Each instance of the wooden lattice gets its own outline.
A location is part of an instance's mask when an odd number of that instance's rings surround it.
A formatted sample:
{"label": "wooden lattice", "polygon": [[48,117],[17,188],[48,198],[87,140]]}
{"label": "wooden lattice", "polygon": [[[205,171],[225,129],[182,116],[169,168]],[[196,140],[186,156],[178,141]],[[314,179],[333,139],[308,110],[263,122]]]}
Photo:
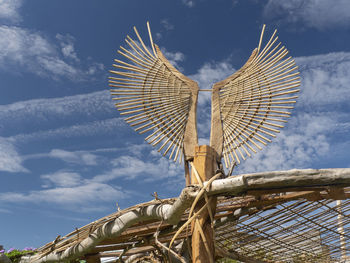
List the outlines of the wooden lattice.
{"label": "wooden lattice", "polygon": [[[267,194],[262,191],[253,191],[243,197],[219,197],[215,217],[215,241],[217,253],[217,257],[229,257],[244,261],[255,262],[338,262],[350,253],[349,237],[350,223],[350,189],[335,188],[337,193],[335,197],[333,189],[316,187],[307,191],[274,193]],[[154,233],[160,231],[158,239],[162,244],[168,244],[177,230],[186,222],[189,210],[186,210],[176,227],[157,221],[148,221],[139,223],[129,228],[118,237],[103,240],[92,250],[87,254],[94,254],[98,253],[99,257],[118,257],[122,256],[124,260],[134,255],[142,254],[144,256],[155,254],[159,255],[155,240]],[[87,236],[97,229],[102,229],[105,224],[138,207],[146,207],[152,204],[163,202],[171,204],[175,199],[166,199],[146,203],[117,212],[80,228],[65,236],[56,238],[56,240],[38,249],[39,253],[36,258],[42,257],[50,253],[59,253],[82,242]],[[186,238],[190,238],[190,233],[184,230],[176,239],[180,241]],[[340,202],[332,199],[340,197],[344,199]]]}
{"label": "wooden lattice", "polygon": [[[349,240],[350,220],[350,199],[340,202],[332,200],[322,200],[312,201],[305,199],[298,199],[298,200],[280,203],[265,210],[261,210],[255,213],[245,215],[233,222],[229,222],[220,226],[216,230],[216,245],[231,254],[236,254],[238,258],[252,258],[260,260],[264,262],[339,262],[340,259],[345,260],[350,250]],[[311,192],[304,195],[311,194]]]}

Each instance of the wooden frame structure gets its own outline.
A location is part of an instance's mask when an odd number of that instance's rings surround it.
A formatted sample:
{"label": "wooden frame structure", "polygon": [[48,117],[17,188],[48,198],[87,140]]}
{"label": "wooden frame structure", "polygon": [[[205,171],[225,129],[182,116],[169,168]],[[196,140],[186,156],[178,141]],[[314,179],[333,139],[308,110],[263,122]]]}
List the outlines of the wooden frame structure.
{"label": "wooden frame structure", "polygon": [[[206,193],[208,197],[217,197],[218,201],[214,218],[216,258],[226,257],[247,262],[289,262],[293,259],[297,262],[338,262],[350,254],[350,245],[342,245],[341,238],[349,240],[350,217],[350,168],[345,169],[299,170],[280,171],[240,175],[203,183],[203,187],[196,185],[186,187],[178,198],[151,201],[112,214],[78,229],[64,236],[59,236],[53,241],[38,249],[38,254],[21,258],[21,263],[37,263],[67,261],[78,259],[85,259],[89,262],[99,262],[100,258],[114,256],[120,262],[137,257],[142,258],[162,257],[163,262],[167,260],[167,251],[159,244],[169,244],[179,230],[172,250],[177,251],[181,258],[173,257],[172,262],[189,262],[179,245],[187,243],[182,241],[191,236],[191,232],[185,232],[191,206],[204,188],[210,186]],[[339,228],[338,215],[342,217],[342,232]],[[344,200],[340,204],[333,200]]]}
{"label": "wooden frame structure", "polygon": [[[117,101],[116,106],[122,115],[130,115],[125,120],[138,131],[142,134],[149,132],[145,140],[154,146],[160,145],[159,151],[163,151],[163,155],[169,154],[170,159],[185,161],[186,185],[197,183],[201,185],[205,181],[210,180],[216,170],[220,169],[222,156],[227,168],[231,169],[271,141],[270,137],[274,137],[288,117],[296,98],[297,88],[300,84],[297,68],[293,59],[287,56],[288,52],[286,48],[277,42],[276,29],[264,47],[263,45],[264,25],[260,37],[258,47],[254,49],[249,59],[242,68],[224,80],[214,84],[212,91],[212,118],[211,125],[210,146],[198,146],[196,123],[196,111],[199,88],[197,83],[185,76],[169,63],[153,40],[149,24],[147,21],[148,34],[151,48],[147,47],[136,28],[134,26],[137,42],[127,35],[126,42],[128,49],[121,46],[118,52],[125,60],[116,59],[113,65],[117,70],[111,70],[110,84],[113,99]],[[193,212],[199,212],[204,206],[208,206],[192,224],[192,254],[193,262],[213,262],[214,238],[212,226],[216,203],[216,199],[207,198],[193,207]],[[188,161],[193,171],[190,174]]]}
{"label": "wooden frame structure", "polygon": [[[121,115],[127,115],[125,121],[141,134],[148,133],[147,141],[175,161],[185,162],[186,187],[178,198],[160,200],[158,199],[117,212],[78,229],[63,237],[59,236],[52,242],[40,248],[37,255],[22,258],[21,263],[40,263],[86,259],[88,263],[99,262],[101,257],[114,256],[117,262],[175,262],[212,263],[217,259],[225,257],[245,262],[337,262],[341,259],[345,260],[350,249],[346,244],[350,236],[350,169],[294,170],[230,176],[235,165],[260,150],[279,132],[293,108],[300,83],[299,73],[293,59],[289,57],[287,49],[279,43],[275,30],[267,43],[263,46],[264,25],[257,46],[243,67],[226,79],[214,84],[212,90],[212,112],[210,145],[198,146],[196,122],[196,111],[199,88],[196,82],[183,75],[164,56],[158,46],[153,43],[150,27],[147,22],[150,48],[146,45],[134,26],[137,41],[128,36],[125,40],[128,48],[122,47],[117,51],[125,60],[115,59],[109,80],[112,96]],[[224,175],[221,159],[229,170],[229,175]]]}

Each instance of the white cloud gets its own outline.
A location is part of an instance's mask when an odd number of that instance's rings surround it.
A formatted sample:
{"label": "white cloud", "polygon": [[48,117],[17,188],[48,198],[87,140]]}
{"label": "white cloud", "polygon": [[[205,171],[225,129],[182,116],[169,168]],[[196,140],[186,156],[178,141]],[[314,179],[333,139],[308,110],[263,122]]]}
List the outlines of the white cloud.
{"label": "white cloud", "polygon": [[8,20],[12,22],[16,22],[20,20],[20,16],[18,12],[18,10],[22,5],[22,0],[0,0],[0,19],[3,19]]}
{"label": "white cloud", "polygon": [[5,213],[8,214],[13,212],[7,209],[0,208],[0,213]]}
{"label": "white cloud", "polygon": [[157,40],[161,39],[162,38],[162,34],[158,32],[155,34]]}
{"label": "white cloud", "polygon": [[321,30],[342,26],[350,26],[350,2],[347,0],[339,0],[335,1],[331,0],[291,0],[287,1],[269,0],[264,9],[264,16],[267,18],[271,18],[290,23],[295,23],[300,22],[302,27],[312,27]]}
{"label": "white cloud", "polygon": [[9,203],[31,203],[40,204],[44,203],[49,204],[56,204],[66,209],[76,210],[78,207],[80,211],[88,212],[92,210],[95,210],[96,204],[107,202],[113,202],[119,199],[122,199],[127,197],[126,193],[120,189],[106,184],[95,182],[89,182],[78,186],[62,187],[58,187],[49,189],[32,191],[28,193],[22,193],[10,192],[0,193],[0,200]]}
{"label": "white cloud", "polygon": [[245,161],[239,166],[238,171],[242,173],[290,169],[295,168],[309,168],[308,166],[317,159],[329,153],[331,146],[331,144],[327,135],[333,131],[334,123],[330,117],[315,113],[311,114],[304,113],[300,113],[293,118],[287,128],[277,135],[277,138],[260,152]]}
{"label": "white cloud", "polygon": [[180,71],[182,71],[182,69],[179,65],[179,62],[181,62],[185,60],[185,55],[181,52],[178,51],[174,52],[168,51],[164,48],[161,48],[161,50],[164,55],[170,63]]}
{"label": "white cloud", "polygon": [[172,30],[175,28],[173,24],[170,23],[168,19],[162,19],[160,22],[161,24],[167,31]]}
{"label": "white cloud", "polygon": [[318,55],[306,57],[299,57],[295,59],[298,66],[300,66],[300,70],[302,74],[302,93],[300,97],[301,102],[304,106],[309,105],[315,106],[328,105],[333,108],[341,103],[347,103],[350,99],[350,91],[349,93],[350,82],[349,78],[350,72],[350,52],[339,52],[335,53],[331,53],[323,55]]}
{"label": "white cloud", "polygon": [[19,143],[22,142],[35,141],[39,139],[44,140],[52,139],[76,137],[100,135],[103,134],[114,133],[115,135],[117,129],[123,126],[126,126],[124,120],[121,118],[113,118],[109,119],[98,121],[87,122],[83,124],[74,125],[66,127],[63,127],[55,129],[45,130],[32,133],[25,133],[9,137],[13,140]]}
{"label": "white cloud", "polygon": [[70,127],[62,127],[55,129],[45,130],[37,132],[26,134],[20,134],[9,137],[13,140],[19,143],[33,141],[42,140],[40,141],[56,138],[54,139],[63,138],[77,137],[88,136],[92,136],[106,134],[111,133],[115,134],[117,129],[121,127],[126,126],[122,118],[113,118],[99,121],[88,122],[83,124],[68,126]]}
{"label": "white cloud", "polygon": [[64,56],[65,57],[76,61],[80,61],[79,60],[75,51],[74,44],[75,39],[70,35],[69,34],[65,35],[57,34],[56,37],[59,40],[61,48],[61,51]]}
{"label": "white cloud", "polygon": [[[222,61],[220,62],[209,62],[204,64],[197,72],[198,73],[188,76],[193,80],[197,81],[200,89],[211,89],[213,84],[217,82],[225,79],[236,71],[228,61]],[[210,101],[211,97],[211,92],[200,92],[199,95],[199,101],[198,99],[199,104],[203,104]]]}
{"label": "white cloud", "polygon": [[0,131],[21,125],[27,127],[34,124],[39,128],[48,124],[46,123],[56,123],[61,120],[63,120],[67,123],[70,119],[76,123],[76,119],[80,119],[83,120],[89,117],[98,118],[101,116],[116,115],[117,113],[114,107],[108,91],[107,90],[83,94],[56,98],[42,99],[34,99],[25,101],[21,101],[5,105],[0,105],[0,117],[1,121]]}
{"label": "white cloud", "polygon": [[168,160],[163,157],[159,159],[160,154],[158,152],[156,160],[150,161],[145,161],[139,158],[131,156],[122,156],[117,158],[112,161],[113,169],[103,174],[95,176],[91,181],[98,182],[105,182],[113,180],[117,178],[121,178],[129,180],[141,177],[146,181],[150,181],[162,179],[167,178],[175,177],[183,173],[178,164]]}
{"label": "white cloud", "polygon": [[[209,138],[198,138],[198,144],[201,145],[209,145],[210,143]],[[207,127],[209,127],[208,125]]]}
{"label": "white cloud", "polygon": [[[213,84],[226,78],[231,75],[236,71],[228,61],[222,61],[220,62],[207,62],[198,70],[196,74],[191,75],[188,77],[194,80],[198,83],[200,89],[211,89]],[[202,91],[204,92],[199,92],[198,98],[197,117],[197,126],[199,138],[201,143],[209,142],[208,141],[210,131],[211,121],[211,92],[206,92]]]}
{"label": "white cloud", "polygon": [[22,158],[18,153],[15,147],[10,140],[6,139],[7,138],[0,137],[0,171],[13,172],[27,172],[27,169],[23,167],[22,162]]}
{"label": "white cloud", "polygon": [[195,1],[193,0],[182,0],[182,3],[188,7],[191,7],[189,8],[194,7],[195,3]]}
{"label": "white cloud", "polygon": [[72,172],[63,171],[59,171],[54,173],[50,174],[41,175],[40,177],[46,182],[43,186],[44,188],[48,187],[52,184],[59,187],[74,187],[80,185],[82,181],[82,177],[78,173]]}
{"label": "white cloud", "polygon": [[[121,151],[128,151],[131,155],[136,157],[138,158],[142,158],[142,156],[145,150],[148,150],[152,147],[145,141],[141,144],[127,144],[125,148],[125,149],[120,148]],[[159,157],[161,156],[158,152],[157,155]],[[153,152],[152,150],[151,155]]]}
{"label": "white cloud", "polygon": [[[94,74],[98,68],[102,68],[100,64],[93,63],[92,67],[85,70],[80,69],[80,65],[65,61],[57,50],[58,49],[55,44],[51,42],[40,33],[13,26],[0,26],[0,68],[7,71],[11,70],[16,72],[21,71],[26,71],[45,77],[49,77],[56,79],[63,77],[76,81],[80,81],[88,79],[86,76],[92,73]],[[66,59],[71,60],[76,55],[72,45],[70,49],[67,43],[62,47],[63,57]]]}
{"label": "white cloud", "polygon": [[60,149],[53,149],[48,155],[49,157],[56,158],[60,159],[68,163],[71,163],[83,165],[97,165],[96,158],[97,160],[97,156],[88,152],[82,151],[77,151],[73,152]]}
{"label": "white cloud", "polygon": [[[259,155],[256,162],[267,169],[279,169],[283,167],[306,166],[314,160],[326,155],[332,149],[332,133],[329,127],[335,127],[344,132],[349,131],[350,116],[347,112],[348,108],[350,80],[350,53],[340,52],[321,55],[295,58],[302,74],[302,84],[300,98],[288,128],[277,137],[276,143],[272,144]],[[87,115],[100,116],[108,108],[107,112],[113,112],[108,96],[108,92],[98,92],[94,93],[47,100],[35,100],[0,106],[0,118],[6,122],[18,118],[18,122],[28,119],[42,118],[55,119],[62,115],[66,117]],[[106,120],[90,122],[27,134],[20,134],[11,138],[18,142],[33,140],[41,140],[61,137],[90,136],[111,132],[115,133],[115,129],[126,126],[122,118],[112,118]],[[197,73],[189,77],[199,82],[201,88],[211,88],[211,84],[226,78],[236,70],[226,61],[206,63],[199,69]],[[121,164],[102,176],[109,178],[123,177],[129,168],[133,169],[136,176],[144,175],[138,167],[154,172],[158,168],[151,162],[141,162],[141,155],[136,155],[130,163]],[[198,131],[205,131],[205,136],[200,135],[201,143],[207,141],[210,124],[210,93],[202,93],[206,96],[200,100],[198,111],[199,120],[198,125]],[[285,151],[293,141],[295,145],[301,145],[298,149],[291,150],[296,156],[292,158]],[[50,153],[57,158],[68,160],[69,152],[54,152]],[[77,161],[94,163],[94,157],[83,160],[81,155],[74,153],[75,157],[70,159]],[[294,128],[302,126],[303,130],[298,130]],[[258,166],[252,165],[251,171]],[[183,60],[181,54],[177,60]],[[279,158],[273,157],[278,153]],[[263,162],[271,165],[264,166]],[[169,167],[162,170],[167,172]],[[87,113],[84,109],[90,109]],[[343,140],[349,140],[346,136]],[[21,161],[17,154],[17,160]],[[317,146],[314,147],[310,142]],[[135,153],[139,150],[135,149]],[[312,156],[311,160],[308,156]]]}

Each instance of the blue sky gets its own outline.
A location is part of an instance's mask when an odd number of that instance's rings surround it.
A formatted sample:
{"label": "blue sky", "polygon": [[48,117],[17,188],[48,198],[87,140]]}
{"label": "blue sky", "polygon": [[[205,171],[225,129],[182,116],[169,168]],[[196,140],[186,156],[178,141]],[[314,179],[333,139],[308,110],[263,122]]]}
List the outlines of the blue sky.
{"label": "blue sky", "polygon": [[[154,40],[162,49],[167,58],[186,75],[199,82],[201,88],[210,88],[212,84],[225,78],[241,67],[258,43],[262,24],[267,24],[266,37],[277,27],[280,39],[290,51],[300,69],[302,80],[300,96],[291,119],[272,144],[237,168],[234,173],[301,168],[317,168],[350,167],[350,103],[350,0],[292,0],[288,1],[268,0],[223,0],[133,1],[109,0],[101,1],[79,0],[73,1],[51,0],[0,0],[0,238],[0,243],[6,248],[32,246],[38,247],[87,223],[116,211],[116,202],[122,208],[152,199],[151,195],[155,190],[161,198],[177,196],[184,185],[183,167],[162,157],[125,123],[114,108],[108,89],[107,78],[118,48],[135,25],[146,40],[146,21],[150,21]],[[210,103],[209,93],[199,98],[198,123],[200,143],[205,144],[209,139]]]}

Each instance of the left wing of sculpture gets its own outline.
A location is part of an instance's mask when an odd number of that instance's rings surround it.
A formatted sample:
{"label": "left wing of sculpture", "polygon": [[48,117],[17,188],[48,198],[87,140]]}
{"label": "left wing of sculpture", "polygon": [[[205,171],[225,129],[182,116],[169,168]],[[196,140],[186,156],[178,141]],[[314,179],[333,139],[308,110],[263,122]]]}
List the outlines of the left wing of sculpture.
{"label": "left wing of sculpture", "polygon": [[217,153],[221,161],[223,156],[226,167],[230,167],[234,164],[238,164],[243,160],[255,153],[268,143],[283,126],[289,116],[297,97],[295,94],[299,91],[300,79],[294,60],[289,56],[286,48],[277,42],[276,29],[264,48],[261,47],[265,26],[264,24],[262,31],[258,47],[252,53],[245,65],[235,73],[223,81],[214,84],[212,94],[212,123],[210,143]]}
{"label": "left wing of sculpture", "polygon": [[121,115],[126,116],[125,121],[133,127],[141,134],[147,133],[146,141],[154,146],[158,146],[158,149],[175,161],[182,160],[183,154],[186,160],[193,158],[194,154],[194,146],[197,145],[196,114],[197,97],[199,88],[196,82],[188,78],[181,73],[174,67],[170,63],[164,56],[158,47],[153,42],[149,24],[147,23],[151,49],[146,46],[135,27],[133,27],[138,40],[135,40],[128,36],[125,40],[127,44],[127,49],[121,46],[117,53],[122,55],[124,60],[115,59],[114,70],[109,71],[113,74],[109,79],[109,85],[111,88],[111,94],[118,110],[121,111]]}

